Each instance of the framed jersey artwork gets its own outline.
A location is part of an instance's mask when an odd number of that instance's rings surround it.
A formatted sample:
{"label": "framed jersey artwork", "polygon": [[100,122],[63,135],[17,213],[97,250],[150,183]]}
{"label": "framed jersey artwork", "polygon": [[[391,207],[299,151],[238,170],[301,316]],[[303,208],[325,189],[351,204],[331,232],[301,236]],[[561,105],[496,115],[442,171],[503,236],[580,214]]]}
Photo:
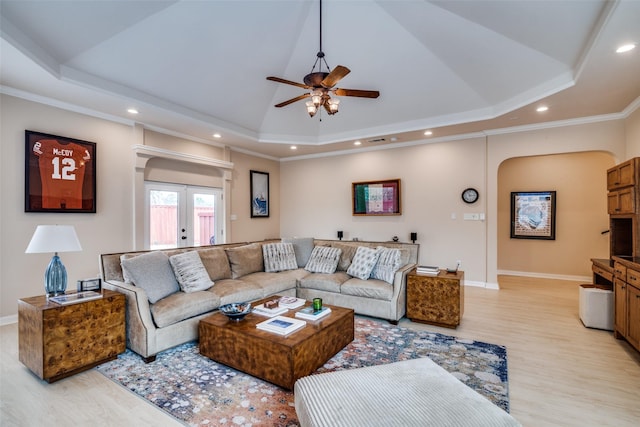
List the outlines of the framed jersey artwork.
{"label": "framed jersey artwork", "polygon": [[25,130],[25,212],[55,212],[96,213],[96,143],[27,130]]}

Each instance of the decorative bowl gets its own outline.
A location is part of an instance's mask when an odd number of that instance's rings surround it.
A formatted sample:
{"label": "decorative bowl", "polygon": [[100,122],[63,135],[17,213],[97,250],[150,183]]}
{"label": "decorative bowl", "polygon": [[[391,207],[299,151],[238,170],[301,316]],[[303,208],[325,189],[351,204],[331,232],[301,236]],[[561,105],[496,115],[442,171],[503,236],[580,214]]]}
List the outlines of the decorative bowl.
{"label": "decorative bowl", "polygon": [[251,312],[251,304],[247,302],[241,302],[239,303],[232,303],[223,305],[219,307],[220,311],[230,319],[233,320],[238,321],[242,320],[245,316]]}

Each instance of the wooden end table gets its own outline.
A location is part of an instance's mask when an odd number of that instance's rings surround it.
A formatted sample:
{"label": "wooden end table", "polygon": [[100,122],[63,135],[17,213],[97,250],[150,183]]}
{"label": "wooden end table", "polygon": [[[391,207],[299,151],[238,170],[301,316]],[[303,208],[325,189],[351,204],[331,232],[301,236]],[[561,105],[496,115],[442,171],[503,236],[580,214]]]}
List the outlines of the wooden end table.
{"label": "wooden end table", "polygon": [[455,328],[460,324],[464,309],[464,271],[459,271],[454,274],[441,270],[438,275],[418,274],[414,268],[407,276],[407,304],[406,317],[413,321],[432,324],[451,328]]}
{"label": "wooden end table", "polygon": [[50,383],[114,359],[126,349],[125,314],[125,295],[109,290],[102,290],[103,298],[66,305],[61,305],[47,300],[46,296],[29,297],[18,300],[19,344],[19,360],[40,378]]}
{"label": "wooden end table", "polygon": [[[251,312],[241,321],[229,320],[224,314],[217,312],[199,322],[199,339],[200,353],[215,361],[290,390],[292,389],[296,380],[315,371],[354,339],[354,310],[335,306],[329,306],[332,311],[329,315],[317,321],[308,321],[305,327],[286,336],[281,336],[274,333],[257,329],[255,325],[269,318]],[[292,309],[281,316],[293,317],[300,308]],[[251,304],[258,305],[275,297],[269,297]]]}

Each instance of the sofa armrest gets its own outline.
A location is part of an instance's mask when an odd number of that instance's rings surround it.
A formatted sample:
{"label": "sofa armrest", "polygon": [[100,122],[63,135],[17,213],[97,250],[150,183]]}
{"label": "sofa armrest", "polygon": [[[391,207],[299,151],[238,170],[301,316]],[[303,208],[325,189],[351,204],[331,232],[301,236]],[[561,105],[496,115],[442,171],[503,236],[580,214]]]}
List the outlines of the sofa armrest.
{"label": "sofa armrest", "polygon": [[127,347],[144,357],[150,356],[149,351],[150,347],[155,348],[155,344],[148,341],[155,340],[155,330],[157,329],[152,319],[148,298],[144,290],[129,283],[113,280],[103,281],[103,287],[107,289],[113,290],[124,294],[126,298],[126,319]]}
{"label": "sofa armrest", "polygon": [[417,265],[413,263],[410,263],[403,266],[397,270],[394,276],[392,301],[395,301],[396,305],[395,309],[397,314],[397,319],[392,320],[398,320],[404,316],[406,312],[406,275]]}

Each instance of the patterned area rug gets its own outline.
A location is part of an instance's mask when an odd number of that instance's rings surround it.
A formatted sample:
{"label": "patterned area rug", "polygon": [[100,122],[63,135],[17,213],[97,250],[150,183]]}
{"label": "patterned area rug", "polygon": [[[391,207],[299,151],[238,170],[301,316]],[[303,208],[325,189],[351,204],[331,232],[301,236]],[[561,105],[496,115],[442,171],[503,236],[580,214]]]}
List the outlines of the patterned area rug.
{"label": "patterned area rug", "polygon": [[[215,362],[199,354],[197,343],[191,342],[160,353],[155,362],[146,365],[140,357],[128,350],[117,359],[96,368],[99,372],[137,394],[189,426],[299,426],[294,407],[293,393]],[[422,357],[428,357],[504,410],[509,411],[506,347],[424,331],[416,331],[392,325],[387,322],[355,317],[355,340],[328,361],[317,373],[342,370],[389,363]]]}

